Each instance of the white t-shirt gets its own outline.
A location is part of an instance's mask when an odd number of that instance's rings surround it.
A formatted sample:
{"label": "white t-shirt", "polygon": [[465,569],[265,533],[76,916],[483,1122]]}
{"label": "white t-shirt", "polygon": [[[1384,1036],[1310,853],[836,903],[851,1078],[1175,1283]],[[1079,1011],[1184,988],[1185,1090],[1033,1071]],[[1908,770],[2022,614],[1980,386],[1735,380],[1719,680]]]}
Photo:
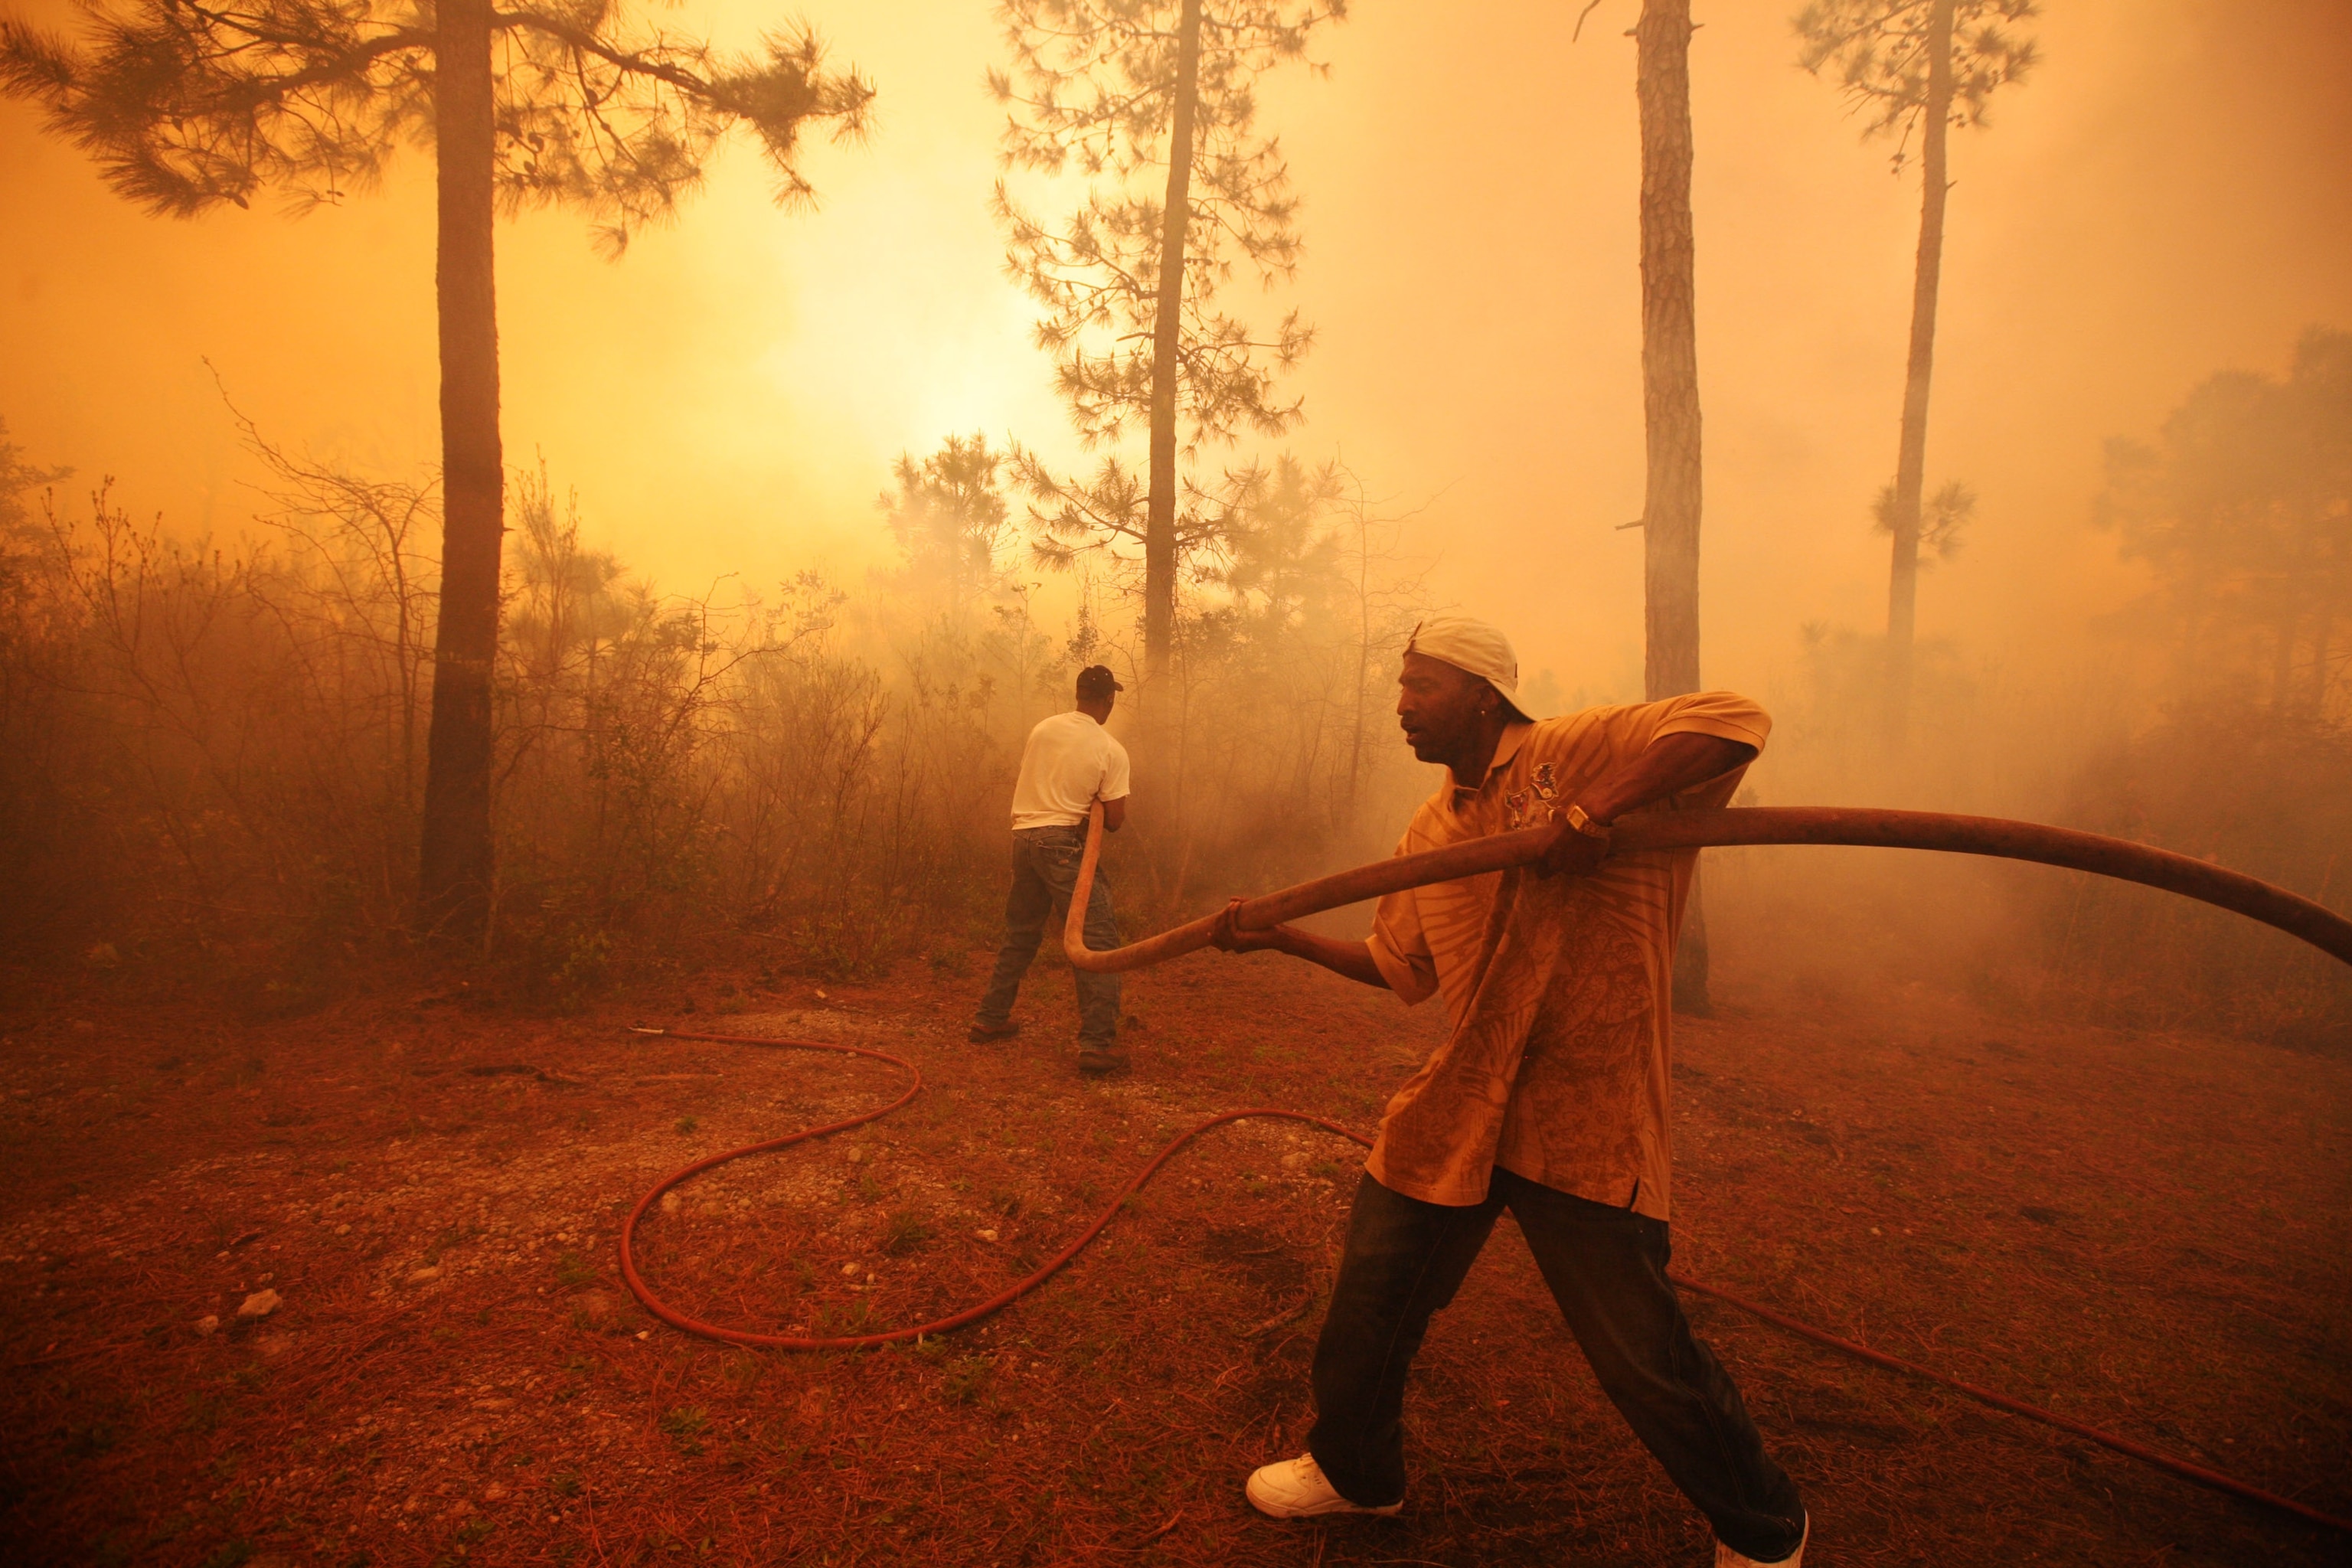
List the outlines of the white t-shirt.
{"label": "white t-shirt", "polygon": [[1034,727],[1027,739],[1011,808],[1014,830],[1077,824],[1087,820],[1092,801],[1098,796],[1106,802],[1124,798],[1129,792],[1129,761],[1124,747],[1089,715],[1074,710],[1045,720]]}

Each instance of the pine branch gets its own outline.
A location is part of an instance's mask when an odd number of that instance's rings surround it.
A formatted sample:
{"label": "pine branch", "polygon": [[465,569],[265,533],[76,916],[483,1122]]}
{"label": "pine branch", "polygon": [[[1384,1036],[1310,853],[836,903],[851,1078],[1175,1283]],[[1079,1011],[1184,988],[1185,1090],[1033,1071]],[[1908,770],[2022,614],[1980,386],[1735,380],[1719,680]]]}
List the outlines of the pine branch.
{"label": "pine branch", "polygon": [[[374,181],[401,136],[428,141],[436,33],[415,14],[387,0],[274,0],[249,9],[208,6],[194,0],[138,0],[121,12],[92,5],[80,45],[10,22],[0,24],[0,91],[41,102],[54,128],[90,152],[120,192],[156,211],[187,216],[224,200],[243,206],[261,185],[284,187],[297,205],[337,199],[352,183]],[[862,133],[874,89],[856,72],[826,73],[822,43],[805,29],[771,37],[761,58],[721,61],[700,43],[621,38],[611,6],[586,4],[498,11],[492,26],[510,41],[497,80],[495,175],[507,209],[539,201],[575,205],[602,219],[607,248],[618,248],[633,227],[666,216],[699,181],[708,153],[733,127],[751,129],[782,176],[780,201],[805,201],[814,192],[796,164],[799,132],[812,121],[832,121],[836,141]]]}

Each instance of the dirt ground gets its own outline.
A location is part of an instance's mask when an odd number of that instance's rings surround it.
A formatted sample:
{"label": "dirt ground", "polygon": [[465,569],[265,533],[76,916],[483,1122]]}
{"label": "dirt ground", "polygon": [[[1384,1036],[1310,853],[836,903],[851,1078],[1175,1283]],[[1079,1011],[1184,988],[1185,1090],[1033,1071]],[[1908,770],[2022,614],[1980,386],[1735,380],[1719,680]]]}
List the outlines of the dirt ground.
{"label": "dirt ground", "polygon": [[[1366,1130],[1441,1021],[1279,958],[1197,956],[1130,983],[1132,1077],[1097,1086],[1075,1077],[1066,971],[1033,980],[1019,1040],[975,1048],[961,1037],[984,955],[942,954],[874,985],[824,987],[746,968],[677,979],[552,1020],[411,985],[298,1018],[257,1021],[208,1001],[25,986],[0,1016],[0,1246],[9,1440],[0,1471],[10,1562],[280,1563],[1704,1563],[1708,1533],[1600,1397],[1508,1221],[1427,1344],[1409,1405],[1413,1483],[1402,1518],[1284,1526],[1256,1518],[1239,1493],[1250,1467],[1298,1451],[1309,1415],[1306,1369],[1360,1153],[1296,1124],[1246,1122],[1204,1138],[1063,1276],[991,1321],[915,1347],[824,1354],[742,1351],[676,1333],[646,1315],[617,1281],[616,1224],[657,1175],[700,1154],[845,1115],[897,1092],[880,1064],[628,1035],[630,1023],[869,1043],[913,1059],[931,1087],[892,1119],[701,1177],[648,1222],[647,1275],[682,1309],[745,1327],[850,1331],[924,1320],[990,1293],[1048,1254],[1170,1134],[1210,1112],[1252,1103],[1308,1110]],[[2338,1513],[2352,1512],[2352,1064],[2211,1038],[2025,1026],[1923,991],[1875,1012],[1727,984],[1720,1016],[1680,1026],[1675,1259],[1681,1270],[1867,1343],[2047,1405]],[[2347,1561],[2349,1542],[1695,1300],[1691,1306],[1813,1510],[1815,1563],[2315,1563]]]}

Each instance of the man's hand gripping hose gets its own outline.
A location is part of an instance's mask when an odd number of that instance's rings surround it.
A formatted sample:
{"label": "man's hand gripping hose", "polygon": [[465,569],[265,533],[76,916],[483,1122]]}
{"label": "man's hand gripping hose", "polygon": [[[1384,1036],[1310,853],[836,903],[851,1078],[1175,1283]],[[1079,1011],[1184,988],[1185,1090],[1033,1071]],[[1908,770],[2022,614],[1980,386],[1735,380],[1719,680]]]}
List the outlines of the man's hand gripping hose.
{"label": "man's hand gripping hose", "polygon": [[[2109,876],[2179,893],[2270,923],[2352,964],[2352,921],[2294,893],[2185,856],[2095,835],[2000,819],[1855,808],[1730,808],[1630,817],[1617,824],[1612,854],[1738,845],[1823,844],[1928,849],[2029,860]],[[1287,1109],[1250,1108],[1212,1116],[1167,1143],[1061,1250],[1021,1280],[984,1301],[935,1321],[873,1334],[825,1337],[779,1334],[709,1323],[668,1305],[642,1278],[634,1254],[636,1227],[665,1194],[714,1166],[831,1135],[880,1119],[911,1101],[924,1087],[919,1071],[907,1059],[880,1050],[828,1042],[644,1029],[638,1033],[687,1040],[831,1052],[884,1062],[907,1073],[908,1085],[897,1099],[854,1117],[709,1156],[666,1176],[643,1194],[623,1223],[618,1242],[621,1273],[632,1293],[655,1317],[686,1332],[745,1346],[789,1350],[864,1349],[952,1331],[994,1313],[1048,1280],[1107,1228],[1126,1203],[1188,1144],[1219,1125],[1257,1117],[1299,1121],[1369,1148],[1370,1140],[1334,1121]],[[1424,854],[1394,858],[1243,902],[1234,910],[1237,926],[1259,930],[1406,888],[1530,864],[1545,850],[1554,829],[1545,827],[1481,838]],[[1828,1348],[1953,1389],[1977,1401],[2058,1428],[2194,1482],[2352,1534],[2352,1521],[2048,1411],[1847,1341],[1677,1273],[1677,1288],[1712,1297]],[[1219,917],[1207,916],[1140,942],[1098,952],[1084,947],[1083,919],[1104,837],[1097,802],[1070,907],[1064,944],[1072,963],[1084,970],[1119,971],[1147,967],[1209,944]]]}

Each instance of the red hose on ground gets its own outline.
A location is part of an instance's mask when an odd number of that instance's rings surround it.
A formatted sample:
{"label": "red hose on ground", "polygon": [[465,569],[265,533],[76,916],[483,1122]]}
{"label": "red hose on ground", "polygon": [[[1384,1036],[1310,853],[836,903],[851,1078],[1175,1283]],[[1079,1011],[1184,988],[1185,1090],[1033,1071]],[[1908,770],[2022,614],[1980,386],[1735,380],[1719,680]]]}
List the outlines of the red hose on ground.
{"label": "red hose on ground", "polygon": [[[1126,1202],[1185,1146],[1216,1126],[1252,1118],[1288,1120],[1317,1127],[1367,1148],[1371,1141],[1334,1121],[1275,1107],[1225,1111],[1200,1122],[1166,1144],[1063,1249],[1023,1279],[982,1302],[936,1321],[879,1333],[833,1337],[793,1336],[729,1328],[694,1318],[667,1304],[646,1284],[636,1268],[634,1247],[636,1225],[665,1194],[702,1172],[749,1155],[776,1151],[878,1120],[909,1102],[924,1088],[919,1069],[903,1058],[871,1048],[825,1042],[640,1028],[635,1033],[683,1040],[835,1052],[883,1061],[906,1071],[912,1081],[898,1099],[855,1117],[709,1156],[666,1175],[642,1196],[625,1218],[619,1233],[619,1261],[624,1279],[634,1296],[656,1318],[686,1332],[744,1346],[792,1350],[836,1350],[868,1348],[951,1331],[989,1316],[1041,1285],[1072,1260],[1111,1223]],[[1968,1384],[1839,1337],[1716,1288],[1673,1273],[1676,1287],[1716,1299],[1790,1331],[1870,1363],[1924,1378],[1994,1407],[2055,1427],[2202,1486],[2286,1511],[2313,1523],[2352,1533],[2352,1522],[2232,1478],[1993,1391]]]}
{"label": "red hose on ground", "polygon": [[690,1317],[662,1301],[644,1281],[635,1266],[633,1239],[637,1224],[664,1194],[701,1172],[748,1155],[771,1152],[873,1121],[909,1102],[923,1086],[919,1070],[905,1059],[879,1050],[823,1042],[637,1028],[636,1033],[686,1040],[830,1051],[875,1058],[904,1069],[914,1080],[906,1092],[888,1104],[850,1119],[709,1156],[667,1175],[641,1197],[621,1226],[619,1244],[621,1272],[632,1293],[657,1318],[688,1332],[746,1346],[795,1350],[838,1350],[868,1348],[948,1331],[992,1314],[1039,1286],[1072,1260],[1113,1220],[1122,1205],[1188,1142],[1218,1125],[1252,1118],[1283,1119],[1307,1123],[1362,1144],[1367,1141],[1340,1124],[1302,1112],[1271,1108],[1237,1109],[1203,1121],[1169,1143],[1114,1196],[1108,1205],[1063,1249],[1025,1278],[992,1298],[945,1318],[886,1332],[835,1337],[792,1336],[727,1328]]}
{"label": "red hose on ground", "polygon": [[1876,1365],[1908,1373],[1952,1389],[1983,1404],[2056,1427],[2200,1485],[2290,1512],[2309,1521],[2352,1533],[2352,1521],[2335,1517],[2287,1498],[1989,1389],[1975,1385],[1841,1338],[1725,1291],[1676,1274],[1669,1275],[1677,1286],[1722,1301],[1804,1338]]}

